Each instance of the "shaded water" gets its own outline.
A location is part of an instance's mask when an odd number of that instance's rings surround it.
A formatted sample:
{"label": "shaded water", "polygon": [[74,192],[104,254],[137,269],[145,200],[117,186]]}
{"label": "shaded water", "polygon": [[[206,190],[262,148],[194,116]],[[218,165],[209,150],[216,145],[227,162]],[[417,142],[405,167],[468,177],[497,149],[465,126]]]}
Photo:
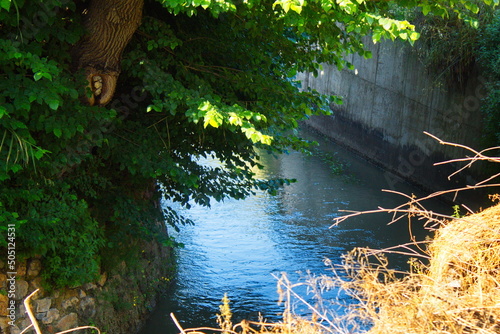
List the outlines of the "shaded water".
{"label": "shaded water", "polygon": [[[279,320],[282,309],[277,303],[276,280],[272,274],[287,272],[292,281],[300,279],[300,272],[328,273],[323,259],[328,258],[338,264],[341,255],[358,246],[383,248],[409,242],[408,226],[404,221],[388,226],[391,216],[384,214],[367,215],[355,217],[335,227],[331,227],[333,218],[343,214],[338,210],[371,210],[379,206],[391,208],[405,202],[402,197],[380,191],[389,187],[387,180],[388,174],[349,152],[345,151],[331,143],[315,137],[321,144],[320,149],[313,157],[294,152],[276,158],[267,155],[263,161],[266,168],[260,176],[278,176],[288,178],[297,178],[298,182],[288,186],[276,196],[259,193],[242,201],[228,200],[221,203],[214,202],[211,209],[196,206],[181,213],[195,221],[196,225],[183,227],[174,237],[186,247],[176,251],[178,264],[173,285],[167,296],[162,299],[151,318],[142,330],[141,334],[177,333],[168,314],[173,311],[184,327],[215,326],[215,315],[225,292],[230,299],[235,320],[242,319],[257,320],[259,311],[266,319]],[[338,175],[333,172],[332,156],[346,165],[346,173]],[[407,268],[406,258],[395,256],[391,259],[394,268]],[[396,190],[411,194],[419,191],[403,183],[398,183]],[[420,229],[417,234],[425,233]]]}

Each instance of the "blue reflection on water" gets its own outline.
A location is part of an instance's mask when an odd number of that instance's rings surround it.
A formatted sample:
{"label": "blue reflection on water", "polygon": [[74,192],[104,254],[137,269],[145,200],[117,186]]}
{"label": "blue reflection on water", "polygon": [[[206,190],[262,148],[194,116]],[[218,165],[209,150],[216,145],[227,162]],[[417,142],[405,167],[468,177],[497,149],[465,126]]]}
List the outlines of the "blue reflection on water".
{"label": "blue reflection on water", "polygon": [[[389,226],[390,216],[383,214],[356,217],[330,229],[332,219],[342,214],[339,210],[369,210],[379,206],[394,207],[404,202],[402,198],[380,191],[386,186],[382,171],[362,160],[329,144],[323,149],[338,152],[337,156],[349,165],[350,178],[333,174],[330,166],[323,160],[304,156],[297,152],[277,158],[264,156],[265,175],[299,179],[297,183],[288,186],[275,197],[260,192],[244,200],[228,200],[219,203],[214,202],[210,209],[195,205],[189,210],[181,210],[183,215],[195,221],[195,225],[182,227],[181,231],[172,235],[186,247],[175,251],[178,265],[174,284],[142,331],[143,334],[178,333],[167,315],[173,311],[184,327],[213,326],[220,302],[225,292],[229,296],[235,321],[243,319],[257,320],[259,312],[268,320],[280,320],[282,308],[278,303],[275,275],[286,272],[291,281],[300,281],[307,271],[317,275],[330,273],[324,263],[326,257],[339,264],[341,255],[356,247],[384,248],[409,241],[407,227],[404,222]],[[405,268],[407,259],[400,256],[392,256],[393,267]],[[329,296],[342,300],[348,305],[351,301],[345,293],[333,290]],[[401,185],[401,191],[408,193],[417,192],[406,185]],[[304,288],[297,290],[312,302]],[[303,308],[296,311],[307,313],[307,309]]]}

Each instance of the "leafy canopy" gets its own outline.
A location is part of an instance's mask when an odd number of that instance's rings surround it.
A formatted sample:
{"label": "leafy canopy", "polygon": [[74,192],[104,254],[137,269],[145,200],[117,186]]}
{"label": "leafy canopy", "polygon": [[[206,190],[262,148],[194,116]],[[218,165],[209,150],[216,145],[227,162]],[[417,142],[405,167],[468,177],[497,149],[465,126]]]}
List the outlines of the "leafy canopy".
{"label": "leafy canopy", "polygon": [[[342,103],[338,97],[321,95],[314,91],[299,91],[300,84],[294,80],[296,73],[304,71],[318,73],[322,62],[336,64],[339,69],[353,66],[343,58],[351,52],[370,58],[371,54],[364,48],[363,37],[370,35],[375,42],[384,38],[399,39],[413,43],[419,36],[410,22],[394,18],[394,7],[420,8],[424,14],[432,13],[444,17],[453,11],[472,23],[480,8],[475,1],[443,1],[406,0],[397,2],[353,0],[213,0],[146,0],[142,23],[125,51],[118,86],[113,101],[105,107],[91,107],[80,102],[85,95],[83,75],[71,71],[71,47],[84,35],[81,14],[88,1],[56,0],[0,0],[0,213],[1,230],[6,231],[8,224],[16,224],[19,252],[45,256],[45,277],[55,285],[74,285],[91,279],[98,271],[101,256],[118,253],[132,236],[161,237],[154,222],[166,218],[182,223],[187,222],[168,207],[162,212],[153,205],[161,196],[188,206],[191,201],[208,206],[211,199],[243,198],[257,189],[273,191],[291,180],[256,180],[251,169],[259,166],[255,147],[279,153],[305,144],[294,132],[300,121],[315,114],[329,114],[329,103]],[[217,159],[221,165],[204,164],[207,157]],[[485,0],[486,5],[497,5],[499,0]],[[161,184],[161,193],[154,185]]]}

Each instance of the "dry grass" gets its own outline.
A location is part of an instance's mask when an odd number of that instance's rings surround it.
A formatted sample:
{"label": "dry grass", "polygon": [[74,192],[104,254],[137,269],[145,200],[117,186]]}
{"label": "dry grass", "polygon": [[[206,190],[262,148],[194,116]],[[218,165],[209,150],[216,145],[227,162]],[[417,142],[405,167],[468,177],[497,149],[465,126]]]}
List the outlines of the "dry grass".
{"label": "dry grass", "polygon": [[428,266],[414,260],[411,272],[399,279],[395,272],[389,269],[383,255],[367,249],[356,249],[347,256],[345,266],[349,271],[350,281],[345,281],[343,287],[349,290],[360,302],[353,314],[360,319],[369,320],[374,326],[367,332],[371,334],[386,333],[500,333],[500,204],[479,213],[447,222],[445,226],[438,229],[434,238],[429,244],[427,252],[430,260]]}

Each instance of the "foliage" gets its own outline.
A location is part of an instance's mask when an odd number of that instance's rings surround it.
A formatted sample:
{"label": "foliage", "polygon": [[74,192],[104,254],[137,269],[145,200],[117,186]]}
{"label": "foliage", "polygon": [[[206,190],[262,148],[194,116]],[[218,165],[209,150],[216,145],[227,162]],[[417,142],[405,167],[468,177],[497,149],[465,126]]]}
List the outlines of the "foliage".
{"label": "foliage", "polygon": [[430,14],[425,16],[420,12],[414,10],[402,12],[398,14],[408,19],[415,23],[416,29],[421,33],[421,37],[416,45],[414,49],[419,58],[429,72],[435,74],[436,85],[445,81],[450,85],[464,88],[476,62],[478,47],[481,39],[479,27],[488,24],[492,20],[495,10],[481,2],[474,1],[469,3],[469,7],[478,13],[477,20],[464,20],[459,13],[454,12],[446,17]]}
{"label": "foliage", "polygon": [[464,87],[475,62],[475,52],[477,47],[478,33],[477,28],[466,24],[455,16],[453,19],[446,19],[436,16],[429,16],[421,19],[420,23],[422,35],[416,50],[419,57],[430,73],[435,73],[435,81],[445,80],[450,83]]}
{"label": "foliage", "polygon": [[[375,42],[383,38],[400,39],[413,43],[419,37],[411,23],[393,18],[388,2],[315,0],[309,2],[294,0],[233,2],[229,0],[146,1],[142,25],[129,44],[123,58],[119,82],[113,101],[106,107],[91,107],[80,102],[86,93],[82,73],[72,73],[71,49],[84,33],[80,14],[89,2],[64,0],[0,0],[0,185],[1,230],[16,223],[20,254],[44,254],[45,275],[55,285],[66,285],[89,280],[98,272],[101,255],[124,249],[132,238],[167,238],[154,222],[176,216],[156,208],[161,196],[189,207],[190,201],[209,206],[210,199],[243,198],[257,189],[267,189],[272,193],[290,180],[255,180],[251,169],[259,165],[256,147],[275,152],[303,148],[303,142],[293,132],[299,121],[315,114],[330,113],[329,103],[341,101],[336,97],[322,96],[313,91],[300,92],[293,76],[300,71],[319,72],[321,62],[333,63],[340,67],[353,67],[342,57],[353,52],[370,58],[360,38],[371,33]],[[434,2],[405,0],[398,3],[403,7],[416,7],[443,16],[455,11],[466,17],[474,14],[475,8],[454,7],[455,1]],[[218,164],[206,163],[210,159],[218,160]]]}
{"label": "foliage", "polygon": [[487,76],[488,82],[487,86],[488,94],[484,100],[482,105],[482,109],[486,118],[485,122],[486,138],[487,144],[491,146],[498,146],[500,143],[500,59],[500,15],[497,11],[493,21],[481,30],[480,47],[478,52],[479,56],[479,60]]}

